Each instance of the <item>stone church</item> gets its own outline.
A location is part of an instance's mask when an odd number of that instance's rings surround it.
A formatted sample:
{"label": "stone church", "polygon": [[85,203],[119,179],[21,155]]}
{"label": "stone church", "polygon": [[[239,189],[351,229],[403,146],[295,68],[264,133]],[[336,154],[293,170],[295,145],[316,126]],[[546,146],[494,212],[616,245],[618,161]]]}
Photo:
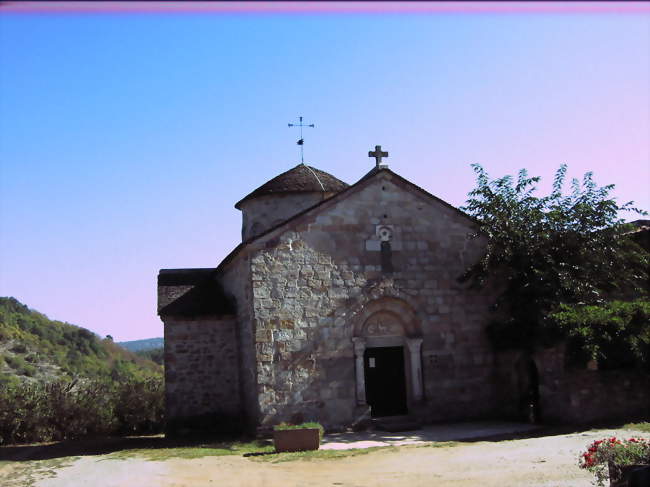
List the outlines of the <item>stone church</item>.
{"label": "stone church", "polygon": [[[380,160],[388,155],[378,146],[372,154],[377,163],[352,186],[321,170],[301,163],[263,184],[234,205],[242,212],[242,242],[215,268],[161,269],[158,276],[158,312],[164,324],[165,352],[166,414],[169,425],[197,424],[240,425],[248,429],[267,427],[282,421],[316,420],[329,428],[342,428],[370,418],[405,415],[423,422],[505,417],[514,412],[533,383],[540,380],[549,414],[555,408],[564,415],[571,405],[579,416],[581,405],[565,394],[561,381],[562,359],[552,354],[537,358],[537,362],[517,363],[517,356],[497,357],[485,333],[494,296],[489,288],[473,289],[457,280],[481,255],[483,240],[472,237],[478,226],[469,216],[392,171]],[[521,369],[519,376],[501,372]]]}

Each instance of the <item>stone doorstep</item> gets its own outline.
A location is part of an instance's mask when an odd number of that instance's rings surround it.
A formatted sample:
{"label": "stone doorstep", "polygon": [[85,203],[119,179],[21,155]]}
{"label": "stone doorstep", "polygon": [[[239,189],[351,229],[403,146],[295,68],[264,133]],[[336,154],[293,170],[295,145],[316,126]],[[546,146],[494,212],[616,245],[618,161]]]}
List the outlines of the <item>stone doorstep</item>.
{"label": "stone doorstep", "polygon": [[372,419],[372,423],[375,428],[382,431],[393,432],[412,431],[421,429],[422,425],[420,421],[408,415],[403,415],[401,416],[393,416],[374,418]]}

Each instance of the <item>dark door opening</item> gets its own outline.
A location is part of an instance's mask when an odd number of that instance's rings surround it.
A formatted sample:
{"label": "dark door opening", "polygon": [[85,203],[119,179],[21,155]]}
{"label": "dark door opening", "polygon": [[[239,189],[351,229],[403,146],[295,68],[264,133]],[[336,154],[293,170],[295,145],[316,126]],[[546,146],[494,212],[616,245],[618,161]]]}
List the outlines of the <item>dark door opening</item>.
{"label": "dark door opening", "polygon": [[371,406],[371,417],[377,417],[390,416],[407,414],[406,385],[403,347],[389,347],[369,348],[364,351],[364,366],[367,403]]}
{"label": "dark door opening", "polygon": [[518,394],[519,399],[518,408],[518,416],[520,420],[526,421],[532,423],[537,423],[541,421],[541,416],[539,394],[539,374],[535,363],[531,358],[519,360],[516,367]]}

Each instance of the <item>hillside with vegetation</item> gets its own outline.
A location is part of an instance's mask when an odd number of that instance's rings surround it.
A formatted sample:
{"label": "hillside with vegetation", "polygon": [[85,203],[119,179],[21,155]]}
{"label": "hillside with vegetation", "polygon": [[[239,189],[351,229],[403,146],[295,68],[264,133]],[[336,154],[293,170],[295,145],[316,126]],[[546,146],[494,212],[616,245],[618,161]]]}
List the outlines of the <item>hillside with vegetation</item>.
{"label": "hillside with vegetation", "polygon": [[117,343],[124,348],[133,352],[145,351],[150,350],[156,349],[160,349],[164,347],[164,339],[161,337],[154,338],[135,340],[130,341],[118,342]]}
{"label": "hillside with vegetation", "polygon": [[161,336],[156,338],[145,339],[122,342],[118,342],[119,345],[134,353],[138,356],[152,361],[162,366],[164,362],[164,340]]}
{"label": "hillside with vegetation", "polygon": [[164,365],[164,348],[160,347],[162,348],[158,348],[146,350],[141,350],[134,353],[138,356],[150,360],[162,366]]}
{"label": "hillside with vegetation", "polygon": [[103,435],[157,432],[162,428],[163,394],[162,366],[120,347],[109,338],[102,339],[87,329],[50,319],[13,298],[1,297],[0,302],[0,444],[68,439],[92,435]]}
{"label": "hillside with vegetation", "polygon": [[37,380],[44,381],[62,378],[70,379],[80,376],[88,378],[109,378],[115,380],[159,376],[162,371],[159,365],[143,358],[115,344],[110,338],[103,339],[86,329],[66,323],[49,319],[44,315],[27,307],[14,298],[0,297],[0,381],[25,380]]}

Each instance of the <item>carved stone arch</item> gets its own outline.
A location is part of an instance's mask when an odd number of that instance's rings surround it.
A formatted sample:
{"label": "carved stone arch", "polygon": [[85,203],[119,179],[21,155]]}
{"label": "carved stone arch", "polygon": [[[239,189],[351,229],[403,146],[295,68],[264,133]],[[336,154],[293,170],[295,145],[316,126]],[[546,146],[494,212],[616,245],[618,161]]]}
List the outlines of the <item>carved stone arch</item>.
{"label": "carved stone arch", "polygon": [[377,311],[366,319],[361,331],[361,335],[366,337],[371,336],[405,336],[405,331],[404,326],[399,315],[391,311]]}
{"label": "carved stone arch", "polygon": [[422,330],[415,311],[412,306],[402,299],[388,296],[385,296],[366,303],[363,306],[356,314],[354,323],[353,336],[358,337],[364,336],[369,325],[375,320],[384,317],[391,318],[402,327],[402,334],[408,338],[422,337]]}
{"label": "carved stone arch", "polygon": [[406,336],[421,336],[421,329],[415,310],[417,306],[410,296],[396,288],[391,277],[370,283],[355,298],[351,299],[347,306],[335,312],[336,317],[346,322],[353,327],[352,335],[358,337],[365,321],[374,312],[382,310],[381,304],[384,302],[393,310],[399,314],[405,313],[409,318],[405,330]]}

